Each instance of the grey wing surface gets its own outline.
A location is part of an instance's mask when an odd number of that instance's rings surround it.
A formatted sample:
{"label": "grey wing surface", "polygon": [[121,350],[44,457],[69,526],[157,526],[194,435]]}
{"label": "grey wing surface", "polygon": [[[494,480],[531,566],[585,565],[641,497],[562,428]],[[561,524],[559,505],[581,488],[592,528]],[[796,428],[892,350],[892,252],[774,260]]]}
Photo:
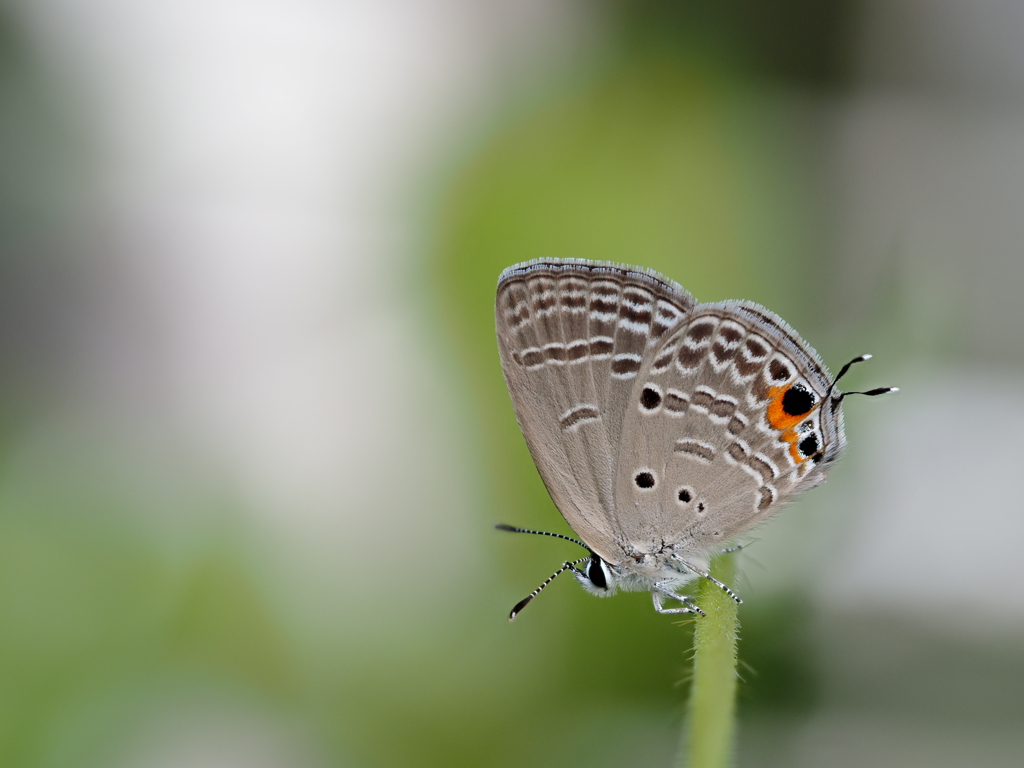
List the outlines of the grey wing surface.
{"label": "grey wing surface", "polygon": [[496,303],[496,328],[503,371],[520,426],[539,471],[556,506],[576,533],[605,560],[615,565],[622,560],[622,525],[615,508],[614,478],[620,448],[623,413],[638,371],[659,340],[679,324],[694,304],[692,297],[676,284],[652,272],[605,263],[568,260],[526,262],[506,269],[499,279]]}
{"label": "grey wing surface", "polygon": [[[816,462],[799,454],[767,418],[769,403],[786,387],[798,382],[823,398],[830,380],[815,352],[780,319],[757,305],[728,302],[697,306],[679,327],[668,336],[640,370],[625,410],[622,437],[625,448],[616,479],[616,504],[619,509],[632,505],[635,510],[623,532],[635,553],[654,553],[671,546],[705,568],[708,557],[730,539],[757,525],[798,489],[824,479]],[[638,473],[648,472],[655,484],[638,483]]]}

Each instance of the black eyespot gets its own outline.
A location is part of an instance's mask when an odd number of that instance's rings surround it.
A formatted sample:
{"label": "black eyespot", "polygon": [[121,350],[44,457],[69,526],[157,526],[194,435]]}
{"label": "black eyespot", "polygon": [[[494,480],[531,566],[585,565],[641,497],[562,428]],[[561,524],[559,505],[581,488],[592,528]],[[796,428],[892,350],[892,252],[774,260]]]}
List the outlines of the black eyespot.
{"label": "black eyespot", "polygon": [[655,484],[655,480],[653,474],[647,471],[638,473],[635,477],[635,482],[638,487],[644,489],[652,488]]}
{"label": "black eyespot", "polygon": [[799,451],[805,456],[810,456],[814,454],[818,451],[819,445],[817,435],[812,433],[798,443]]}
{"label": "black eyespot", "polygon": [[678,500],[684,503],[688,503],[692,500],[692,496],[689,490],[685,488],[678,491]]}
{"label": "black eyespot", "polygon": [[789,388],[785,393],[782,399],[782,408],[785,413],[791,416],[798,416],[803,415],[809,412],[814,404],[814,398],[805,388],[798,384]]}
{"label": "black eyespot", "polygon": [[599,557],[593,554],[589,563],[587,571],[587,575],[591,582],[596,586],[607,590],[608,586],[604,571]]}
{"label": "black eyespot", "polygon": [[706,508],[704,503],[703,502],[699,502],[697,508],[698,513],[702,513],[704,512]]}
{"label": "black eyespot", "polygon": [[640,401],[642,406],[648,410],[653,410],[661,403],[662,397],[657,391],[649,387],[645,387],[642,391]]}

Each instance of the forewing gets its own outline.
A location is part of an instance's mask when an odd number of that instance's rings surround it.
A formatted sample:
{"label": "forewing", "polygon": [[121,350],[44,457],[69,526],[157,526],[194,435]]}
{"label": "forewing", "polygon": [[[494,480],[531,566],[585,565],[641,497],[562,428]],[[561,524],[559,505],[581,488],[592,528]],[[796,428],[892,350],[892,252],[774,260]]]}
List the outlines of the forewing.
{"label": "forewing", "polygon": [[569,260],[531,261],[508,268],[499,279],[496,304],[496,327],[502,366],[517,418],[538,469],[555,504],[570,525],[593,550],[614,565],[622,560],[623,524],[615,510],[615,477],[624,413],[643,363],[665,336],[683,320],[695,302],[680,286],[653,272],[606,263]]}

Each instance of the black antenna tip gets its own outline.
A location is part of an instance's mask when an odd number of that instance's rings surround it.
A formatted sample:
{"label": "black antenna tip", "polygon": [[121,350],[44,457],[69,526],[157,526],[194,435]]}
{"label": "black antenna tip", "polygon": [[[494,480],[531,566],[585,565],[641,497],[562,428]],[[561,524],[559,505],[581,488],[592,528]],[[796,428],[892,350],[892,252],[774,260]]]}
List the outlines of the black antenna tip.
{"label": "black antenna tip", "polygon": [[513,532],[517,532],[519,530],[513,526],[504,523],[500,523],[495,525],[495,529]]}
{"label": "black antenna tip", "polygon": [[896,393],[900,391],[899,387],[884,387],[871,390],[864,393],[862,393],[868,396],[874,396],[886,394],[891,393]]}
{"label": "black antenna tip", "polygon": [[853,391],[843,392],[840,397],[840,399],[850,395],[877,396],[892,393],[899,392],[899,387],[883,387],[865,391]]}
{"label": "black antenna tip", "polygon": [[509,622],[513,621],[516,617],[525,607],[533,598],[533,594],[517,603],[514,607],[510,613],[509,618]]}

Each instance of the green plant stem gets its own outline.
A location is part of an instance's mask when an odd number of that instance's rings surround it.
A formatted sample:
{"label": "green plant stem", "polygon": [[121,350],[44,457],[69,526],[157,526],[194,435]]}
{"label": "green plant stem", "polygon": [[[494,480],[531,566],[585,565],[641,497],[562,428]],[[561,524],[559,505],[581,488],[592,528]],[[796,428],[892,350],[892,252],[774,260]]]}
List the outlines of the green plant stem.
{"label": "green plant stem", "polygon": [[[694,636],[693,678],[678,765],[687,768],[726,768],[731,762],[735,726],[736,672],[736,651],[738,632],[738,605],[724,591],[706,579],[701,579],[697,596],[699,604],[708,616],[696,618]],[[731,555],[723,555],[713,560],[711,574],[726,584],[731,584],[736,572]]]}

